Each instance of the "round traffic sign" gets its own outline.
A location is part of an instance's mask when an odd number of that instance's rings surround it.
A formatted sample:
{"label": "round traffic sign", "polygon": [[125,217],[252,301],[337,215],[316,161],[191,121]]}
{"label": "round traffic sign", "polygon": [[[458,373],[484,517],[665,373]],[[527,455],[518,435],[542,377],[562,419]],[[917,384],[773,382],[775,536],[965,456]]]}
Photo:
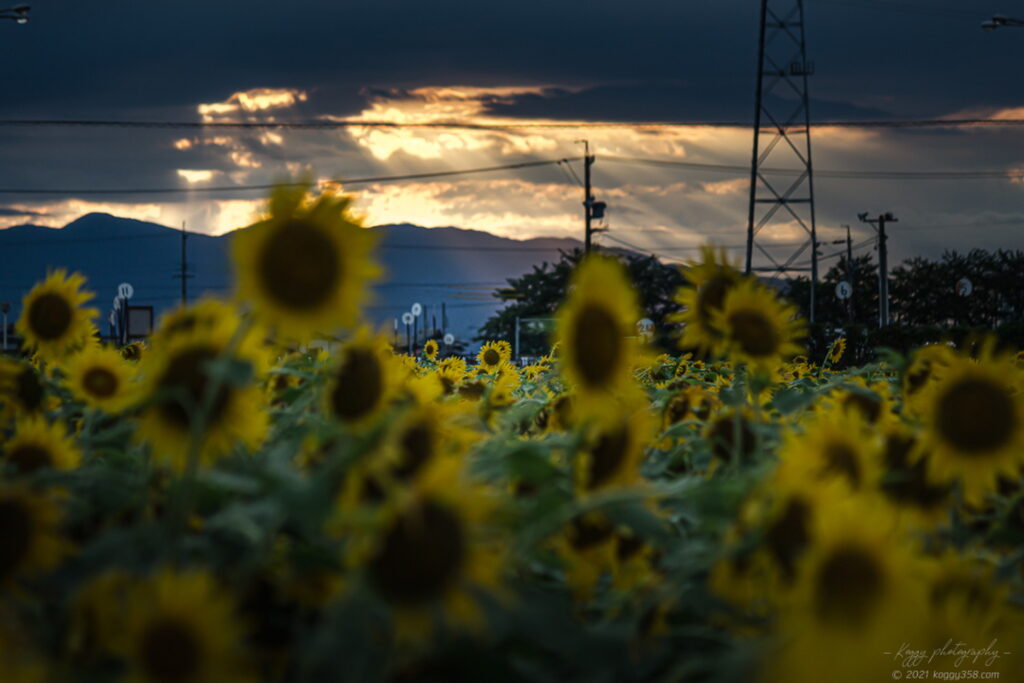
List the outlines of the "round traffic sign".
{"label": "round traffic sign", "polygon": [[411,308],[412,315],[418,317],[422,315],[423,309],[421,303],[414,303]]}
{"label": "round traffic sign", "polygon": [[852,294],[852,287],[848,281],[840,281],[835,288],[835,294],[838,299],[843,300],[850,298]]}
{"label": "round traffic sign", "polygon": [[955,291],[958,296],[965,297],[969,296],[973,291],[973,283],[968,278],[964,277],[957,281],[955,287]]}
{"label": "round traffic sign", "polygon": [[444,344],[449,346],[454,343],[455,339],[454,335],[450,333],[444,334],[443,340]]}
{"label": "round traffic sign", "polygon": [[134,293],[134,289],[132,285],[126,282],[122,282],[117,288],[118,296],[127,299],[131,299]]}
{"label": "round traffic sign", "polygon": [[648,318],[644,318],[636,322],[636,328],[639,336],[646,338],[648,338],[653,335],[654,325],[653,321]]}
{"label": "round traffic sign", "polygon": [[413,314],[409,312],[402,313],[402,322],[406,325],[412,324],[414,318]]}

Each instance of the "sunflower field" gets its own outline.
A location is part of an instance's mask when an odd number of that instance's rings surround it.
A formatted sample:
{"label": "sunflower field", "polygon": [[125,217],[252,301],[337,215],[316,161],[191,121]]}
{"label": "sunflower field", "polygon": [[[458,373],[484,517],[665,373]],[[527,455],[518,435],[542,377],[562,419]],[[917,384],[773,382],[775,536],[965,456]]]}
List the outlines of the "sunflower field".
{"label": "sunflower field", "polygon": [[637,297],[616,259],[594,254],[581,263],[559,311],[550,353],[530,366],[515,366],[507,342],[487,342],[474,361],[443,356],[433,342],[417,358],[400,354],[361,317],[368,290],[379,275],[369,234],[351,217],[348,198],[298,189],[275,192],[264,220],[234,236],[235,297],[202,301],[167,313],[148,342],[119,349],[98,344],[85,280],[55,270],[26,294],[17,326],[27,353],[0,361],[0,682],[232,683],[246,681],[751,681],[1024,680],[1024,358],[983,338],[961,349],[940,342],[860,367],[837,369],[846,342],[838,338],[821,366],[801,358],[804,324],[774,290],[739,272],[710,247],[688,270],[680,293],[681,348],[700,348],[701,356],[658,354],[635,335]]}

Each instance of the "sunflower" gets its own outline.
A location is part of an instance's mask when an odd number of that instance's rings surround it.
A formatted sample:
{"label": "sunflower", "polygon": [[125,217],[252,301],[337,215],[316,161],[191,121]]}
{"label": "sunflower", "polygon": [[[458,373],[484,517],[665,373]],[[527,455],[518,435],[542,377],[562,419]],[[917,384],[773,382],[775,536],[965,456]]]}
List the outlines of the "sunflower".
{"label": "sunflower", "polygon": [[476,360],[479,368],[487,374],[495,373],[504,363],[509,361],[511,357],[511,350],[507,342],[499,341],[490,341],[483,344],[477,355]]}
{"label": "sunflower", "polygon": [[746,279],[731,286],[725,296],[721,308],[715,310],[711,317],[711,326],[720,332],[721,336],[716,343],[716,348],[733,362],[746,364],[754,371],[770,374],[775,373],[784,362],[802,351],[796,341],[804,336],[803,323],[798,319],[795,307],[782,303],[773,292],[753,279]]}
{"label": "sunflower", "polygon": [[59,534],[62,515],[54,497],[14,484],[0,484],[0,586],[9,585],[21,578],[43,573],[56,567],[68,550],[68,545]]}
{"label": "sunflower", "polygon": [[324,408],[326,413],[343,424],[354,427],[364,426],[370,423],[387,408],[395,391],[398,373],[395,367],[394,358],[386,338],[382,335],[373,335],[368,328],[361,328],[352,340],[341,348],[337,365],[329,371],[329,380],[324,396]]}
{"label": "sunflower", "polygon": [[618,418],[589,426],[583,447],[577,455],[575,471],[577,486],[581,492],[593,492],[597,490],[637,484],[642,480],[639,469],[655,425],[655,420],[645,405],[624,406]]}
{"label": "sunflower", "polygon": [[919,398],[928,392],[923,391],[942,371],[955,358],[955,351],[950,347],[944,344],[929,344],[915,350],[911,357],[911,361],[905,370],[902,379],[902,389],[904,413],[910,416],[916,416],[919,412]]}
{"label": "sunflower", "polygon": [[37,370],[32,364],[0,356],[0,416],[7,415],[8,417],[37,415],[51,407],[54,399],[47,395],[46,388]]}
{"label": "sunflower", "polygon": [[[253,447],[263,438],[267,424],[264,393],[251,374],[261,374],[267,364],[265,354],[255,334],[241,334],[224,324],[213,328],[198,328],[175,336],[146,356],[141,369],[144,379],[141,394],[148,398],[138,421],[137,438],[149,444],[157,457],[180,469],[185,466],[200,409],[208,401],[209,407],[202,420],[203,431],[199,435],[199,459],[207,463],[241,445]],[[238,369],[248,366],[254,370],[246,380],[235,371],[232,377],[214,376],[209,365],[220,360],[230,361]],[[235,348],[229,358],[225,358],[233,343]]]}
{"label": "sunflower", "polygon": [[494,506],[489,496],[480,488],[463,480],[456,464],[452,463],[421,478],[407,496],[388,508],[373,530],[363,529],[352,539],[352,561],[361,568],[366,582],[376,596],[391,607],[398,641],[422,640],[429,635],[434,611],[438,608],[450,625],[476,628],[481,625],[482,613],[474,596],[485,590],[500,597],[499,571],[502,566],[500,544],[489,527],[494,514]]}
{"label": "sunflower", "polygon": [[424,344],[423,351],[424,356],[431,362],[436,362],[439,351],[439,346],[436,340],[430,339]]}
{"label": "sunflower", "polygon": [[122,347],[120,351],[121,356],[125,361],[136,362],[141,360],[143,354],[146,350],[147,346],[144,341],[135,341]]}
{"label": "sunflower", "polygon": [[722,336],[720,330],[712,325],[714,314],[721,310],[727,293],[744,278],[728,261],[723,249],[717,254],[713,246],[706,246],[702,248],[702,261],[692,263],[683,271],[688,283],[675,294],[675,302],[682,307],[683,311],[670,317],[668,321],[684,325],[680,345],[684,348],[694,348],[704,351],[717,349]]}
{"label": "sunflower", "polygon": [[99,312],[95,309],[81,307],[95,295],[81,290],[86,278],[76,272],[69,277],[64,269],[58,269],[49,274],[46,280],[34,286],[24,298],[22,304],[22,312],[16,324],[16,331],[23,337],[26,347],[33,348],[40,357],[46,360],[59,360],[71,349],[84,345],[92,336],[95,329],[91,321]]}
{"label": "sunflower", "polygon": [[580,264],[573,277],[569,297],[557,313],[556,340],[560,346],[561,367],[568,384],[574,388],[577,415],[582,418],[602,417],[615,409],[610,399],[634,388],[632,347],[628,339],[639,316],[635,293],[621,264],[615,260],[599,256],[590,256]]}
{"label": "sunflower", "polygon": [[846,337],[839,337],[833,342],[828,351],[826,357],[827,363],[832,366],[838,365],[844,354],[847,346],[847,341]]}
{"label": "sunflower", "polygon": [[918,458],[913,457],[918,449],[918,436],[910,429],[897,423],[886,428],[880,452],[884,474],[880,484],[881,492],[897,510],[910,526],[925,529],[933,529],[949,519],[949,512],[952,499],[952,486],[948,484],[936,484],[929,481],[927,473],[929,456],[923,453]]}
{"label": "sunflower", "polygon": [[122,354],[117,349],[96,346],[86,349],[72,356],[66,365],[67,378],[66,383],[72,394],[89,406],[110,413],[119,413],[132,402],[134,395],[135,366],[122,358]]}
{"label": "sunflower", "polygon": [[243,636],[242,628],[233,615],[233,605],[223,589],[218,586],[208,574],[197,571],[179,573],[165,569],[135,587],[124,617],[124,630],[113,634],[111,649],[125,661],[129,671],[127,680],[131,683],[228,683],[252,680],[241,645]]}
{"label": "sunflower", "polygon": [[[925,584],[930,564],[914,552],[886,506],[866,496],[848,496],[821,508],[813,523],[813,543],[798,561],[794,588],[780,608],[779,627],[781,648],[764,664],[762,680],[821,681],[821,672],[829,667],[829,679],[846,683],[888,679],[893,667],[892,652],[901,643],[919,643],[927,623]],[[844,659],[843,666],[835,666],[837,653],[856,652],[860,656]]]}
{"label": "sunflower", "polygon": [[2,446],[3,462],[11,466],[20,474],[30,474],[42,469],[70,470],[78,466],[81,459],[81,454],[60,423],[50,424],[42,417],[31,417],[18,422],[13,437]]}
{"label": "sunflower", "polygon": [[845,377],[842,384],[828,395],[828,400],[819,403],[820,412],[829,412],[837,410],[850,414],[858,414],[866,424],[879,429],[896,421],[890,391],[890,384],[886,381],[870,381],[861,376]]}
{"label": "sunflower", "polygon": [[571,518],[558,535],[554,537],[553,544],[564,563],[565,580],[575,599],[582,601],[589,598],[603,575],[611,570],[616,564],[617,541],[616,536],[616,528],[604,512],[597,511],[582,512]]}
{"label": "sunflower", "polygon": [[234,327],[238,323],[239,311],[228,302],[211,297],[205,297],[190,305],[177,307],[162,315],[151,339],[152,346],[157,349],[165,347],[180,336],[186,336],[196,332],[209,331],[225,327]]}
{"label": "sunflower", "polygon": [[942,484],[958,481],[965,500],[970,504],[980,504],[987,493],[995,492],[998,478],[1002,475],[1010,480],[1019,479],[1024,460],[1024,396],[1020,389],[1020,371],[1009,357],[989,357],[976,361],[958,356],[953,358],[921,399],[921,417],[925,430],[918,453],[928,455],[928,474],[931,481]]}
{"label": "sunflower", "polygon": [[758,434],[755,428],[756,423],[750,411],[745,409],[736,410],[723,408],[704,424],[702,435],[709,445],[712,459],[710,472],[717,468],[720,463],[733,463],[748,465],[753,463],[759,441]]}
{"label": "sunflower", "polygon": [[810,420],[802,432],[791,430],[785,436],[779,451],[781,463],[779,474],[785,478],[806,479],[818,481],[837,479],[844,482],[852,491],[877,488],[881,475],[878,462],[874,457],[872,434],[859,416],[834,410],[817,416]]}
{"label": "sunflower", "polygon": [[381,271],[372,260],[373,235],[362,228],[349,212],[351,198],[322,194],[314,201],[307,200],[305,187],[291,188],[281,187],[275,191],[269,202],[269,218],[235,234],[233,244],[238,296],[252,305],[254,312],[283,336],[301,341],[310,339],[317,333],[329,334],[356,322],[368,282]]}

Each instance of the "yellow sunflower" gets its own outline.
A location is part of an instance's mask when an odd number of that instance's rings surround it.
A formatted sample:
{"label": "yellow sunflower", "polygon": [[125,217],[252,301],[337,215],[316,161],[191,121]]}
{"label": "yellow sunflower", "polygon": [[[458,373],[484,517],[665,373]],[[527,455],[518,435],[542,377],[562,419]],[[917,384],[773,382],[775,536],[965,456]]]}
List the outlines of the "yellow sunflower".
{"label": "yellow sunflower", "polygon": [[423,351],[425,357],[432,362],[436,361],[439,351],[439,346],[436,340],[430,339],[424,344]]}
{"label": "yellow sunflower", "polygon": [[268,219],[235,233],[233,247],[239,298],[250,303],[255,313],[282,336],[302,341],[310,339],[317,333],[329,334],[356,323],[369,280],[379,275],[380,269],[372,260],[373,234],[362,228],[350,212],[351,198],[322,194],[314,201],[306,200],[306,188],[282,188],[276,190],[270,200]]}
{"label": "yellow sunflower", "polygon": [[58,423],[50,424],[42,417],[31,417],[18,422],[13,437],[2,446],[3,462],[11,466],[20,474],[30,474],[42,469],[70,470],[78,466],[81,459],[81,454],[71,438],[67,434],[63,426]]}
{"label": "yellow sunflower", "polygon": [[816,481],[836,479],[843,481],[851,490],[874,490],[878,485],[881,475],[877,459],[873,456],[877,447],[873,434],[858,415],[833,410],[816,416],[807,423],[803,431],[789,430],[779,451],[781,464],[779,473],[783,477]]}
{"label": "yellow sunflower", "polygon": [[965,500],[970,504],[981,504],[986,494],[995,491],[998,478],[1004,476],[1011,481],[1019,478],[1024,464],[1024,394],[1020,389],[1020,371],[1009,357],[993,357],[976,361],[958,356],[952,359],[920,399],[921,417],[925,430],[918,453],[927,453],[929,480],[939,483],[959,482]]}
{"label": "yellow sunflower", "polygon": [[233,328],[238,324],[239,312],[236,307],[225,301],[211,297],[205,297],[190,305],[177,307],[162,315],[151,339],[152,347],[158,349],[165,347],[180,336],[185,336],[197,332],[214,330],[223,327]]}
{"label": "yellow sunflower", "polygon": [[97,309],[81,307],[95,295],[81,290],[86,278],[76,272],[69,277],[64,269],[58,269],[49,274],[45,281],[36,285],[23,299],[21,315],[16,324],[16,329],[23,338],[26,347],[33,348],[40,357],[46,360],[59,360],[71,349],[85,345],[91,338],[95,328],[90,320],[98,315]]}
{"label": "yellow sunflower", "polygon": [[629,339],[639,316],[635,293],[624,269],[618,261],[600,256],[590,256],[579,265],[573,277],[568,298],[557,313],[556,342],[560,347],[562,374],[574,390],[576,415],[584,419],[604,416],[615,409],[610,399],[634,389],[636,384],[633,375],[633,349]]}
{"label": "yellow sunflower", "polygon": [[[239,385],[225,377],[212,375],[210,365],[225,360],[252,368],[252,374],[258,376],[266,369],[267,359],[257,336],[251,332],[233,340],[237,331],[227,326],[200,328],[173,337],[162,347],[146,355],[141,369],[144,379],[140,393],[147,399],[138,421],[137,438],[150,444],[156,457],[179,469],[184,467],[192,442],[194,428],[203,427],[199,440],[199,459],[207,463],[241,445],[253,448],[263,439],[267,424],[265,393],[252,375],[246,381],[238,378]],[[197,421],[205,402],[210,409],[203,414],[201,425]],[[228,359],[224,357],[234,342],[235,348]]]}
{"label": "yellow sunflower", "polygon": [[430,475],[421,478],[408,495],[389,508],[373,530],[364,529],[353,538],[353,562],[361,567],[367,583],[375,595],[392,608],[396,637],[401,641],[418,641],[430,636],[433,611],[439,609],[449,625],[477,630],[482,626],[483,616],[475,597],[483,590],[500,597],[499,572],[502,565],[501,542],[490,527],[495,505],[488,494],[478,487],[465,481],[454,464],[434,469]]}
{"label": "yellow sunflower", "polygon": [[840,362],[845,352],[847,345],[847,341],[846,337],[839,337],[831,345],[826,356],[827,363],[832,366],[834,366]]}
{"label": "yellow sunflower", "polygon": [[653,433],[655,421],[646,404],[640,405],[624,406],[618,418],[590,426],[582,448],[578,453],[575,471],[577,486],[581,492],[592,492],[602,489],[639,484],[643,479],[639,470],[647,446]]}
{"label": "yellow sunflower", "polygon": [[499,341],[490,341],[483,344],[476,358],[478,368],[489,374],[496,372],[504,363],[509,361],[511,357],[511,350],[507,342]]}
{"label": "yellow sunflower", "polygon": [[66,365],[67,378],[66,383],[72,394],[89,406],[110,413],[118,413],[128,406],[134,398],[134,382],[137,368],[128,361],[123,359],[122,354],[116,349],[98,346],[85,349],[71,357]]}
{"label": "yellow sunflower", "polygon": [[865,423],[876,428],[881,428],[894,422],[896,418],[889,383],[883,380],[870,381],[862,376],[845,377],[842,384],[828,394],[827,399],[818,404],[819,412],[831,412],[835,410],[859,415]]}
{"label": "yellow sunflower", "polygon": [[111,649],[124,660],[128,668],[127,682],[132,683],[231,683],[253,680],[242,645],[243,630],[233,614],[234,606],[226,593],[208,574],[197,571],[179,573],[165,569],[134,588],[132,597],[126,605],[128,612],[123,616],[124,630],[114,633]]}
{"label": "yellow sunflower", "polygon": [[11,418],[18,416],[29,416],[38,414],[50,408],[55,398],[47,395],[46,388],[37,370],[32,364],[10,358],[0,357],[0,416]]}
{"label": "yellow sunflower", "polygon": [[60,535],[59,528],[63,517],[55,497],[13,484],[0,484],[0,586],[10,586],[23,577],[29,577],[47,572],[58,565],[68,550],[68,544]]}
{"label": "yellow sunflower", "polygon": [[324,408],[326,413],[343,424],[354,427],[364,426],[370,423],[388,407],[397,385],[398,375],[393,354],[386,338],[382,335],[375,335],[367,328],[361,328],[354,338],[339,350],[337,366],[330,370],[328,383],[324,396]]}
{"label": "yellow sunflower", "polygon": [[771,290],[752,279],[746,279],[730,287],[724,298],[722,305],[711,314],[711,326],[722,334],[714,346],[734,363],[747,365],[756,372],[774,374],[784,362],[801,352],[801,347],[795,342],[804,336],[803,322],[798,319],[795,307],[782,303]]}
{"label": "yellow sunflower", "polygon": [[587,511],[574,516],[553,539],[553,544],[564,563],[565,580],[575,599],[582,601],[589,599],[602,576],[612,570],[616,563],[617,542],[615,525],[609,520],[606,514],[600,511]]}
{"label": "yellow sunflower", "polygon": [[929,454],[921,453],[914,457],[918,450],[918,434],[897,422],[886,427],[880,452],[883,472],[880,488],[887,500],[894,506],[901,521],[910,527],[929,530],[949,521],[952,498],[952,485],[932,483],[927,475]]}
{"label": "yellow sunflower", "polygon": [[683,271],[688,283],[676,293],[675,300],[684,310],[670,317],[668,321],[684,324],[680,345],[684,348],[694,348],[704,351],[716,349],[721,338],[721,331],[712,325],[715,312],[719,312],[724,304],[726,294],[743,279],[742,274],[728,262],[724,249],[718,254],[712,246],[704,246],[702,250],[702,262],[693,262]]}
{"label": "yellow sunflower", "polygon": [[122,347],[120,351],[121,356],[125,361],[136,362],[140,360],[147,347],[146,343],[143,341],[136,341]]}

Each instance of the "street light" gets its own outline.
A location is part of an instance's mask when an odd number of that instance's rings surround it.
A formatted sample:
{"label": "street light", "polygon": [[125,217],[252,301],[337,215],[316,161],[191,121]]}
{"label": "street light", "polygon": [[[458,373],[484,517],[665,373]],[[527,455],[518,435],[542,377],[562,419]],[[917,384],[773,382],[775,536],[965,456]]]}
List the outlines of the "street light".
{"label": "street light", "polygon": [[28,22],[28,13],[30,9],[30,6],[25,4],[21,4],[10,8],[4,9],[0,9],[0,19],[7,19],[12,20],[20,24],[24,24]]}
{"label": "street light", "polygon": [[981,23],[981,26],[984,30],[993,31],[1000,27],[1024,27],[1024,20],[998,15],[994,15],[992,19]]}

